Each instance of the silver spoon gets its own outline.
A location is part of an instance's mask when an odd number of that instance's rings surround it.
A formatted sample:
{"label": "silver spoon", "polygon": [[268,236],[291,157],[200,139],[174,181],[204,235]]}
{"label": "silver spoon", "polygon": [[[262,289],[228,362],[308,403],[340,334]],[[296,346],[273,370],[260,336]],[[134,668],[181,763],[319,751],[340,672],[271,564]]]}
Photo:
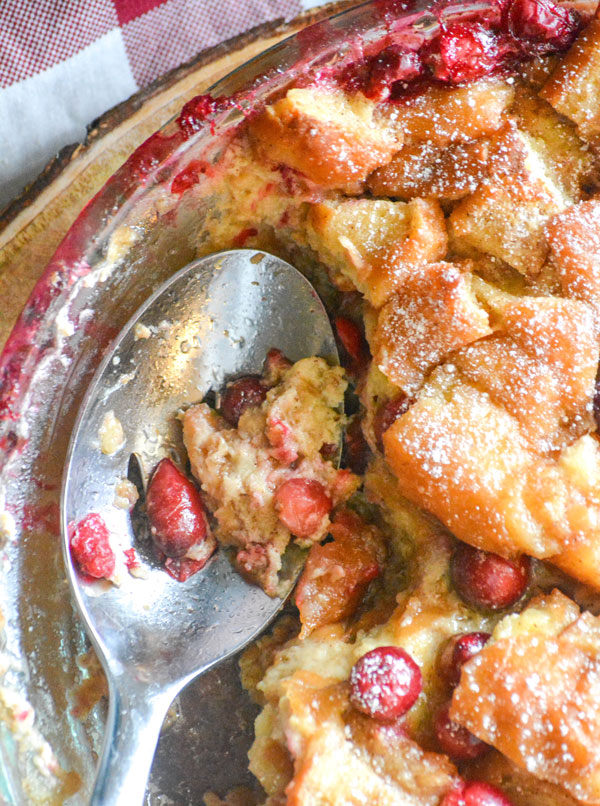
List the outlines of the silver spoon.
{"label": "silver spoon", "polygon": [[[104,743],[91,800],[92,806],[136,806],[142,803],[158,737],[166,713],[175,696],[197,676],[241,649],[261,632],[280,609],[298,574],[301,559],[288,550],[284,597],[271,599],[259,588],[244,581],[221,549],[204,569],[184,583],[173,581],[152,559],[152,551],[137,544],[128,511],[114,506],[116,485],[127,476],[129,457],[135,453],[147,473],[165,456],[183,457],[176,411],[201,400],[210,389],[219,389],[229,377],[260,372],[267,350],[277,346],[292,360],[318,354],[337,364],[338,356],[328,317],[314,289],[300,273],[279,258],[253,250],[232,250],[197,260],[173,276],[134,315],[100,365],[84,399],[72,437],[63,481],[61,516],[65,562],[73,594],[109,681],[109,709]],[[126,547],[135,545],[148,567],[147,579],[135,579],[124,573],[121,587],[84,581],[72,564],[68,544],[68,527],[92,512],[101,513],[112,533],[123,536]],[[102,421],[110,410],[124,428],[125,444],[111,456],[101,453],[98,434]]]}

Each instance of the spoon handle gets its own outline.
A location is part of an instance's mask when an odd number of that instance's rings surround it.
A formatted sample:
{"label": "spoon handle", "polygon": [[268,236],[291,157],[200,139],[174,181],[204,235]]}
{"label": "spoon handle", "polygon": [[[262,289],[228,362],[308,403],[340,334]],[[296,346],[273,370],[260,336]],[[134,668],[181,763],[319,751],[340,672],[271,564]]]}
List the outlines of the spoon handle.
{"label": "spoon handle", "polygon": [[151,687],[122,679],[119,686],[110,681],[109,709],[103,746],[89,806],[139,806],[143,803],[149,774],[163,721],[172,699],[170,696],[152,697]]}

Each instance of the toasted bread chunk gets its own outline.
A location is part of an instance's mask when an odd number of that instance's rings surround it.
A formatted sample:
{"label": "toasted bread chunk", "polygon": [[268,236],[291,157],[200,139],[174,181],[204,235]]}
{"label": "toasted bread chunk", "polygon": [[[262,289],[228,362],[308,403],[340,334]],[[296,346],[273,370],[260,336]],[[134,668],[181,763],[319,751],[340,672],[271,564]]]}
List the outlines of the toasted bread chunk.
{"label": "toasted bread chunk", "polygon": [[592,170],[593,160],[589,150],[579,137],[574,125],[556,112],[550,104],[528,89],[521,87],[516,90],[514,105],[511,109],[511,114],[516,120],[519,128],[528,135],[535,151],[540,154],[547,172],[555,183],[568,197],[571,201],[578,201],[581,196],[581,185]]}
{"label": "toasted bread chunk", "polygon": [[492,751],[479,760],[469,765],[468,776],[478,780],[483,780],[502,790],[508,797],[512,806],[568,806],[580,806],[580,801],[576,800],[561,787],[546,781],[542,781],[516,765],[507,758],[496,751]]}
{"label": "toasted bread chunk", "polygon": [[600,538],[600,452],[596,439],[584,433],[589,429],[597,352],[589,310],[571,301],[551,299],[539,301],[529,297],[505,312],[505,330],[454,353],[452,363],[435,371],[422,390],[415,404],[390,427],[384,436],[385,455],[399,481],[400,492],[442,520],[460,539],[486,550],[510,556],[522,552],[555,562],[578,578],[600,588],[600,563],[596,546]]}
{"label": "toasted bread chunk", "polygon": [[375,104],[360,94],[349,96],[343,93],[321,89],[296,88],[288,91],[286,96],[268,107],[249,123],[248,132],[260,156],[274,163],[280,163],[295,169],[325,189],[348,188],[361,182],[374,169],[386,163],[402,144],[401,134],[389,126],[386,121],[375,120]]}
{"label": "toasted bread chunk", "polygon": [[459,203],[450,218],[453,239],[459,243],[463,240],[468,245],[502,260],[525,275],[536,275],[546,259],[547,245],[544,235],[544,226],[550,217],[564,210],[570,203],[563,191],[553,180],[533,140],[525,134],[508,126],[495,141],[491,178],[482,183],[472,195]]}
{"label": "toasted bread chunk", "polygon": [[386,107],[390,123],[408,145],[425,140],[442,148],[454,143],[465,143],[490,134],[499,129],[505,120],[504,115],[513,98],[513,88],[504,81],[494,79],[476,82],[465,86],[451,87],[430,86],[419,94],[410,95]]}
{"label": "toasted bread chunk", "polygon": [[390,163],[374,171],[368,179],[368,189],[376,196],[390,196],[407,201],[415,197],[431,197],[447,201],[460,199],[474,191],[479,183],[487,176],[487,167],[489,152],[489,142],[485,137],[473,142],[452,145],[447,148],[441,148],[428,142],[424,142],[406,146],[393,157]]}
{"label": "toasted bread chunk", "polygon": [[578,126],[579,132],[584,139],[590,140],[600,133],[600,19],[596,18],[585,28],[568,52],[563,58],[539,94],[554,107],[557,111],[571,120]]}
{"label": "toasted bread chunk", "polygon": [[370,340],[372,352],[377,365],[390,380],[408,394],[412,394],[419,389],[427,373],[436,366],[453,351],[491,333],[488,316],[471,292],[470,275],[455,264],[438,263],[429,265],[413,273],[399,292],[393,295],[379,312],[376,328]]}
{"label": "toasted bread chunk", "polygon": [[600,803],[600,746],[597,740],[600,722],[600,620],[587,613],[582,614],[574,603],[557,590],[550,595],[537,598],[519,615],[508,616],[496,627],[492,639],[477,656],[463,666],[459,685],[453,696],[451,716],[483,740],[491,744],[520,767],[542,780],[560,785],[579,802],[590,805]]}
{"label": "toasted bread chunk", "polygon": [[327,681],[316,674],[297,672],[284,684],[286,721],[285,733],[295,759],[295,775],[286,790],[288,806],[335,806],[342,803],[352,806],[374,803],[384,806],[436,806],[457,781],[456,770],[446,757],[424,751],[402,731],[390,726],[382,726],[359,714],[349,712],[346,684],[327,685]]}
{"label": "toasted bread chunk", "polygon": [[596,321],[596,327],[600,332],[600,200],[589,200],[574,206],[551,219],[547,226],[547,236],[550,247],[550,253],[552,261],[558,270],[562,290],[565,296],[581,300],[592,308]]}
{"label": "toasted bread chunk", "polygon": [[409,203],[364,199],[349,199],[336,202],[325,202],[311,206],[308,217],[308,241],[321,259],[333,272],[348,278],[357,289],[362,292],[375,307],[379,307],[401,286],[413,267],[440,260],[445,254],[447,243],[444,216],[438,202],[416,199]]}

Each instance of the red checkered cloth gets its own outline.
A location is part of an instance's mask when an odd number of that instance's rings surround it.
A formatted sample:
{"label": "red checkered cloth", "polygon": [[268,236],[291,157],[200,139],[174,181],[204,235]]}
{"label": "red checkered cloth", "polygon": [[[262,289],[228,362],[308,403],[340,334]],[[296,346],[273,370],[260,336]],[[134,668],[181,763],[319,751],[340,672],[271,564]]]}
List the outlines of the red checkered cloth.
{"label": "red checkered cloth", "polygon": [[0,181],[0,207],[19,191],[25,182],[33,178],[51,156],[64,145],[81,139],[90,121],[173,67],[183,63],[205,49],[268,20],[292,17],[324,0],[0,0]]}

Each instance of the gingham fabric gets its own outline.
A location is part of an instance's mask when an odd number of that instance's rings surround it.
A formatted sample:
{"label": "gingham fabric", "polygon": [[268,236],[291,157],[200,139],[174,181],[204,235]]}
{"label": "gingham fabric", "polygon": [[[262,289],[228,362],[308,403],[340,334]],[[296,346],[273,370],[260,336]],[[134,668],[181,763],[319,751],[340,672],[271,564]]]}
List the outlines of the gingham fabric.
{"label": "gingham fabric", "polygon": [[320,4],[324,0],[0,0],[0,208],[38,174],[50,157],[66,144],[79,141],[85,136],[85,126],[104,112],[172,68],[190,59],[202,50],[266,21],[282,17],[291,18],[303,10]]}

